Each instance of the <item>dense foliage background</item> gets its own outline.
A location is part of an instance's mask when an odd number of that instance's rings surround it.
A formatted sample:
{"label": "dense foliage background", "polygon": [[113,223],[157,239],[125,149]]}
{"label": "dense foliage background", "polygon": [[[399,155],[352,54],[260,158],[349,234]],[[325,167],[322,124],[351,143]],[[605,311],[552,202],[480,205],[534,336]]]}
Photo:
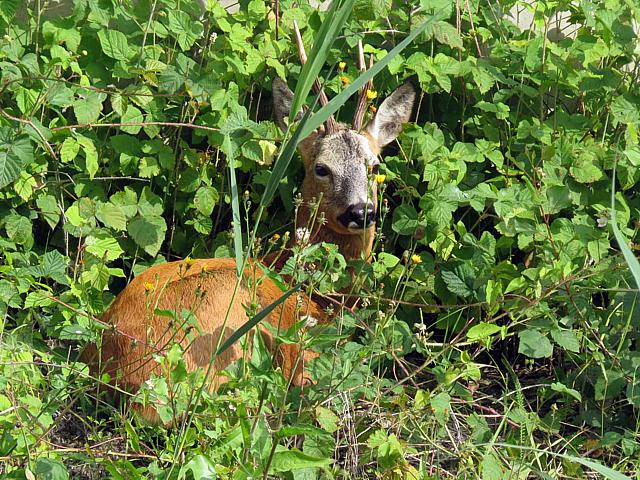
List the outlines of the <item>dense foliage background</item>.
{"label": "dense foliage background", "polygon": [[[263,221],[256,226],[252,216],[266,186],[282,135],[271,119],[270,82],[278,74],[294,86],[300,71],[291,25],[296,19],[309,46],[325,15],[303,2],[279,1],[279,18],[270,2],[241,0],[234,16],[213,1],[204,13],[198,2],[165,0],[76,0],[66,17],[51,12],[47,1],[0,0],[0,464],[0,473],[9,478],[449,478],[584,478],[590,470],[587,458],[631,475],[639,473],[640,362],[638,289],[611,233],[613,188],[617,221],[630,249],[637,252],[640,223],[640,103],[637,26],[640,6],[625,0],[490,2],[357,0],[346,27],[331,49],[322,74],[328,94],[335,95],[357,77],[355,45],[360,38],[378,60],[426,18],[438,17],[375,80],[374,106],[408,77],[419,83],[422,93],[417,114],[384,161],[378,242],[372,263],[359,265],[359,308],[338,312],[337,323],[306,340],[323,353],[310,370],[317,383],[304,392],[288,387],[259,344],[248,367],[232,369],[232,381],[215,396],[203,393],[190,425],[169,429],[138,424],[133,414],[97,393],[78,352],[102,332],[96,319],[131,277],[150,265],[175,258],[233,256],[231,197],[239,193],[244,243],[255,228],[263,251],[280,247],[292,225],[301,166],[293,161]],[[172,391],[161,380],[151,393],[167,402],[166,414],[184,411],[193,375],[185,375],[178,350],[162,358],[182,390]],[[522,30],[507,13],[515,6],[533,13],[533,28]],[[570,18],[570,32],[557,31],[557,13]],[[348,121],[355,106],[350,101],[338,114]],[[235,180],[230,179],[227,159],[233,150]],[[343,268],[334,253],[328,260],[331,271]],[[324,257],[307,251],[307,261]]]}

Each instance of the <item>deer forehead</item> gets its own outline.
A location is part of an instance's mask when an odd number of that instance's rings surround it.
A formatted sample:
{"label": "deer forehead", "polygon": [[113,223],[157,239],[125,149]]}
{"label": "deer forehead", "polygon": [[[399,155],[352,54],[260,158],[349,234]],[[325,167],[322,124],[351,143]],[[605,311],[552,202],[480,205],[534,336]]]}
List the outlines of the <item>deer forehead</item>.
{"label": "deer forehead", "polygon": [[323,164],[329,167],[336,173],[342,173],[346,175],[356,174],[362,172],[366,172],[365,165],[372,165],[378,162],[377,155],[375,154],[369,139],[353,130],[342,130],[334,134],[320,139],[314,164]]}

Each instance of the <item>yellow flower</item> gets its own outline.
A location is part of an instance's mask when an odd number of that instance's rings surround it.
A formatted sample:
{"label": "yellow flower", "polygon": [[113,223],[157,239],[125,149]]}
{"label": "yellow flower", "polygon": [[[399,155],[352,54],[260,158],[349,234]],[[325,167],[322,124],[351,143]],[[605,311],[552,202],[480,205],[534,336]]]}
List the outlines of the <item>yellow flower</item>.
{"label": "yellow flower", "polygon": [[202,265],[201,269],[203,273],[206,273],[208,270],[208,263],[207,265],[206,263]]}
{"label": "yellow flower", "polygon": [[367,99],[371,101],[377,98],[377,91],[368,89],[366,92]]}
{"label": "yellow flower", "polygon": [[382,174],[379,174],[375,175],[375,180],[377,184],[381,184],[384,183],[385,179],[386,179],[386,175]]}
{"label": "yellow flower", "polygon": [[184,262],[187,267],[190,267],[194,265],[195,261],[189,256],[185,258]]}
{"label": "yellow flower", "polygon": [[411,262],[414,264],[418,264],[422,263],[422,261],[421,257],[417,254],[413,254],[411,257]]}
{"label": "yellow flower", "polygon": [[274,242],[279,240],[280,239],[280,235],[277,233],[275,233],[272,237],[272,239]]}
{"label": "yellow flower", "polygon": [[340,71],[343,71],[346,67],[346,62],[342,61],[338,63],[338,67]]}
{"label": "yellow flower", "polygon": [[345,86],[349,85],[350,81],[348,77],[344,76],[340,76],[340,80],[343,86]]}
{"label": "yellow flower", "polygon": [[146,292],[153,292],[154,288],[155,290],[155,286],[153,283],[149,282],[145,282],[144,285],[143,285]]}

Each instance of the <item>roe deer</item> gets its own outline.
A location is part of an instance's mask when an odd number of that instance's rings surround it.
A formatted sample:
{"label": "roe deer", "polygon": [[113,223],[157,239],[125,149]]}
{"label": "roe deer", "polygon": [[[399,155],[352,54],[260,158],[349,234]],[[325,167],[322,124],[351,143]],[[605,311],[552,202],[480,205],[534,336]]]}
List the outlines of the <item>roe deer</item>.
{"label": "roe deer", "polygon": [[[161,374],[160,366],[151,358],[153,354],[165,351],[171,342],[178,342],[184,349],[184,360],[189,371],[208,367],[222,336],[223,341],[248,320],[244,305],[257,304],[263,308],[277,300],[284,292],[257,267],[259,260],[251,261],[244,272],[244,279],[234,296],[236,281],[236,262],[231,259],[198,259],[186,261],[176,261],[151,267],[135,278],[117,297],[103,315],[102,320],[114,327],[103,334],[100,356],[103,371],[110,374],[112,384],[125,391],[134,392],[153,374]],[[410,116],[415,98],[414,88],[408,83],[399,88],[383,101],[374,117],[361,132],[334,121],[328,122],[299,143],[299,153],[304,163],[305,175],[301,190],[304,201],[298,212],[297,225],[307,225],[310,213],[308,203],[314,198],[319,200],[318,211],[324,215],[326,222],[310,231],[310,242],[333,242],[346,259],[369,258],[374,238],[376,210],[376,183],[371,174],[377,171],[379,149],[395,139]],[[285,377],[299,385],[304,383],[304,363],[314,356],[314,352],[304,352],[299,345],[282,344],[276,347],[273,336],[262,326],[260,331]],[[271,312],[266,319],[274,328],[287,329],[305,315],[313,317],[321,323],[330,321],[324,310],[312,298],[302,295],[302,307],[292,295]],[[273,82],[274,111],[278,124],[285,130],[293,94],[284,81],[277,79]],[[208,383],[214,388],[226,380],[219,372],[244,354],[238,341],[215,360]],[[195,315],[198,327],[194,329],[179,325],[171,317],[156,314],[156,309],[180,312],[186,309]],[[149,421],[159,421],[155,408],[133,405]],[[85,354],[93,373],[97,373],[96,348],[91,346]]]}

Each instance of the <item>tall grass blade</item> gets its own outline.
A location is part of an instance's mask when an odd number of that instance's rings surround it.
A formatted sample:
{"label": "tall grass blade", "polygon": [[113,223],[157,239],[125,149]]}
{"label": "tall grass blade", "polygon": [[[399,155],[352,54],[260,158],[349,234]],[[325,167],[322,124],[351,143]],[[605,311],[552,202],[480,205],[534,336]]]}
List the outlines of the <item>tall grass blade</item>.
{"label": "tall grass blade", "polygon": [[235,158],[234,146],[229,135],[225,135],[223,142],[225,143],[225,150],[228,154],[227,159],[229,170],[230,190],[232,209],[233,233],[234,251],[236,263],[236,267],[238,278],[240,277],[243,267],[242,231],[239,203],[239,194],[237,184],[235,168],[234,162]]}
{"label": "tall grass blade", "polygon": [[611,224],[614,235],[635,280],[637,286],[640,290],[640,264],[627,244],[627,241],[617,225],[615,205],[615,187],[616,169],[614,168],[612,179],[611,196]]}
{"label": "tall grass blade", "polygon": [[502,447],[509,449],[516,449],[520,450],[531,451],[565,459],[582,465],[600,474],[605,478],[609,480],[631,480],[631,478],[602,464],[595,461],[572,455],[559,453],[552,451],[518,445],[499,443],[493,443],[489,444],[480,444],[477,446]]}
{"label": "tall grass blade", "polygon": [[300,124],[299,129],[302,130],[301,138],[304,138],[325,122],[327,118],[338,110],[351,96],[362,88],[367,82],[381,71],[390,63],[393,58],[401,52],[419,35],[430,25],[437,19],[437,14],[424,22],[416,28],[381,60],[375,63],[373,67],[363,73],[339,94],[335,97],[325,106],[320,109],[306,122]]}
{"label": "tall grass blade", "polygon": [[275,301],[260,311],[248,321],[246,322],[231,335],[218,349],[215,355],[219,356],[265,318],[274,309],[279,305],[284,302],[287,298],[300,289],[301,285],[300,283],[286,292]]}
{"label": "tall grass blade", "polygon": [[336,0],[333,1],[319,30],[314,40],[310,54],[307,62],[303,65],[294,94],[291,111],[289,118],[293,119],[304,105],[313,84],[325,62],[330,49],[350,14],[353,8],[354,0]]}

